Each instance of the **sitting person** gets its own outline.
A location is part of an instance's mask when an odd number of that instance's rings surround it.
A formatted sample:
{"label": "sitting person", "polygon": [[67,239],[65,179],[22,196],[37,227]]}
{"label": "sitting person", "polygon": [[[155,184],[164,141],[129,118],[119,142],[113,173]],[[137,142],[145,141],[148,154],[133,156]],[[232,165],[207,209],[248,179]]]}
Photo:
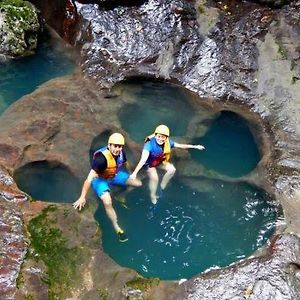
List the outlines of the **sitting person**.
{"label": "sitting person", "polygon": [[118,133],[113,133],[108,140],[108,145],[103,147],[96,151],[93,156],[92,167],[83,185],[81,194],[78,200],[73,203],[73,208],[81,210],[85,205],[86,201],[86,197],[91,185],[97,195],[102,200],[107,215],[111,221],[115,231],[118,235],[121,242],[124,242],[128,240],[123,229],[119,226],[116,213],[112,205],[112,200],[110,192],[110,187],[116,185],[123,186],[127,185],[136,186],[141,186],[141,181],[136,179],[129,178],[129,175],[124,166],[126,162],[126,156],[123,147],[125,143],[125,140],[122,134]]}
{"label": "sitting person", "polygon": [[155,130],[153,134],[145,138],[145,142],[142,153],[141,158],[135,169],[129,178],[132,180],[135,180],[138,173],[143,166],[146,166],[149,179],[150,198],[153,204],[156,204],[158,198],[157,192],[159,180],[158,174],[156,168],[159,167],[166,171],[161,181],[160,186],[162,192],[166,187],[171,178],[174,176],[176,170],[173,164],[169,162],[171,151],[172,148],[191,149],[195,149],[202,150],[206,148],[202,145],[198,145],[180,144],[175,142],[169,139],[170,133],[169,128],[165,125],[159,125]]}

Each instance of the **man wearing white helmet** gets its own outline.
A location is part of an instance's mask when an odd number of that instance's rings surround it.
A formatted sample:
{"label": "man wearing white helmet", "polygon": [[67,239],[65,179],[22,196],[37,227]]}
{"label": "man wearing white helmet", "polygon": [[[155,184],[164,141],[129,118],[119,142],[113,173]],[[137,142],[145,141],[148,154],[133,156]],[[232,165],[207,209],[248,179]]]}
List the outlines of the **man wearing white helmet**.
{"label": "man wearing white helmet", "polygon": [[73,203],[74,208],[81,210],[85,205],[86,201],[86,197],[91,185],[97,196],[102,200],[107,215],[111,221],[114,228],[119,237],[120,242],[124,242],[128,240],[122,228],[119,226],[116,213],[112,205],[112,199],[110,193],[110,187],[115,185],[122,186],[130,185],[133,186],[141,186],[141,181],[135,178],[133,179],[129,178],[129,175],[124,166],[127,160],[123,147],[125,143],[125,140],[123,135],[119,133],[113,133],[108,140],[108,145],[101,148],[94,152],[92,164],[92,168],[89,173],[83,185],[81,194],[78,200]]}
{"label": "man wearing white helmet", "polygon": [[150,198],[153,204],[156,204],[159,197],[158,198],[157,192],[159,180],[158,174],[156,168],[158,166],[165,170],[166,172],[161,181],[160,188],[163,192],[171,178],[174,176],[176,170],[173,164],[169,162],[171,152],[171,148],[191,149],[195,149],[202,150],[206,148],[202,145],[198,145],[180,144],[175,142],[169,139],[170,133],[169,128],[165,125],[159,125],[155,130],[154,134],[146,137],[144,147],[142,153],[141,158],[135,169],[129,178],[133,180],[136,179],[137,174],[143,166],[147,166],[147,173],[149,178],[149,182]]}

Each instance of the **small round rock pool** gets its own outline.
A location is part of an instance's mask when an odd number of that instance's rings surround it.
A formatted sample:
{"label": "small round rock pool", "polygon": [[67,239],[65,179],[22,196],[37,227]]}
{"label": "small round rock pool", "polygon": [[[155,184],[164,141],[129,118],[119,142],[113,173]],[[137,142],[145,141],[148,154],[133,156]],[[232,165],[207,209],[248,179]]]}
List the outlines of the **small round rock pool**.
{"label": "small round rock pool", "polygon": [[[171,130],[171,138],[180,143],[201,143],[207,148],[203,151],[175,149],[171,157],[178,171],[155,206],[149,200],[148,180],[143,171],[138,175],[142,178],[143,186],[139,188],[113,191],[114,204],[120,225],[124,228],[129,239],[125,244],[119,242],[105,213],[103,205],[99,204],[95,217],[103,230],[103,249],[121,266],[133,268],[146,277],[157,277],[168,280],[173,279],[189,278],[210,268],[223,267],[248,256],[264,245],[274,231],[279,212],[274,200],[267,192],[247,181],[260,161],[260,153],[255,139],[246,120],[235,113],[228,111],[213,111],[189,95],[185,90],[165,83],[133,80],[116,85],[114,89],[114,101],[122,100],[126,104],[117,112],[121,128],[126,132],[129,139],[141,150],[145,136],[151,134],[157,124],[167,124]],[[46,163],[34,165],[28,165],[16,171],[16,181],[20,188],[34,196],[38,190],[47,191],[49,183],[47,177],[51,178],[51,197],[38,195],[39,199],[46,201],[62,198],[61,187],[57,181],[61,177],[71,176],[60,166],[54,167]],[[70,179],[70,194],[64,198],[76,200],[79,196],[81,185],[76,179]],[[140,153],[128,155],[132,165],[139,159]],[[94,140],[90,149],[96,148]],[[58,171],[59,176],[51,174]],[[44,167],[44,175],[40,173]],[[27,169],[36,170],[31,172]]]}

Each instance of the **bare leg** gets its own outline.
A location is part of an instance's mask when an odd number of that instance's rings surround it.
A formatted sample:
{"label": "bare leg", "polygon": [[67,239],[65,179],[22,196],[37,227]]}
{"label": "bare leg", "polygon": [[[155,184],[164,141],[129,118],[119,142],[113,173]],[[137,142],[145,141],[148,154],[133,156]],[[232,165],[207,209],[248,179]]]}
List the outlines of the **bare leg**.
{"label": "bare leg", "polygon": [[152,203],[155,204],[157,203],[157,199],[158,197],[156,193],[157,193],[158,182],[159,180],[156,168],[152,167],[154,168],[148,168],[147,173],[149,178],[149,182],[150,198]]}
{"label": "bare leg", "polygon": [[162,190],[164,190],[172,177],[173,177],[176,171],[176,169],[173,164],[169,163],[162,167],[166,170],[166,172],[162,179],[160,186]]}
{"label": "bare leg", "polygon": [[134,179],[131,179],[129,178],[126,183],[126,185],[132,186],[135,187],[140,187],[142,184],[141,180],[137,179],[138,178]]}
{"label": "bare leg", "polygon": [[112,205],[112,201],[111,196],[109,192],[105,192],[100,198],[103,202],[105,209],[106,213],[108,217],[111,221],[114,228],[116,232],[122,231],[122,230],[118,224],[117,220],[117,216],[115,211]]}

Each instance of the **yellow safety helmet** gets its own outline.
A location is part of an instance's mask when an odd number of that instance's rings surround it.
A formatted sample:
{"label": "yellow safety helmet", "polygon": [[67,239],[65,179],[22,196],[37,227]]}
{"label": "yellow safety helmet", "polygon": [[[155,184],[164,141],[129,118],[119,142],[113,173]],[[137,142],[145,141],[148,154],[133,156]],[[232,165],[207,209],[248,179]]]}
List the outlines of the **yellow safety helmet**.
{"label": "yellow safety helmet", "polygon": [[169,137],[170,133],[169,128],[165,125],[160,125],[156,127],[154,134],[161,134],[166,136]]}
{"label": "yellow safety helmet", "polygon": [[119,133],[114,133],[111,135],[110,136],[108,140],[108,144],[112,144],[123,145],[125,144],[125,140],[123,135]]}

